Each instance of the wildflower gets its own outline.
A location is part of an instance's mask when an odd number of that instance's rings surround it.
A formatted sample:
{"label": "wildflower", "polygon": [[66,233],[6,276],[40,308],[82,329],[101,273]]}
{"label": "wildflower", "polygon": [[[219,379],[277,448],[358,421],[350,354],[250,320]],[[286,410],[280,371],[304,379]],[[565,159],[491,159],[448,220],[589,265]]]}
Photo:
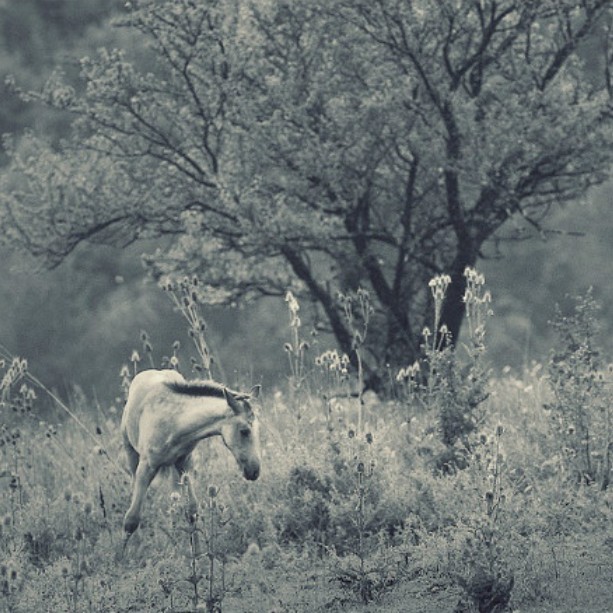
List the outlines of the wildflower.
{"label": "wildflower", "polygon": [[365,467],[363,462],[359,462],[357,465],[356,469],[358,474],[362,474],[364,473]]}
{"label": "wildflower", "polygon": [[365,436],[365,439],[368,445],[372,444],[373,440],[373,436],[372,433],[368,432]]}
{"label": "wildflower", "polygon": [[352,429],[351,428],[348,432],[348,438],[353,439],[355,435],[355,431]]}
{"label": "wildflower", "polygon": [[292,292],[288,290],[285,297],[285,302],[288,302],[288,307],[291,313],[294,314],[298,312],[300,308],[299,304]]}
{"label": "wildflower", "polygon": [[209,486],[208,490],[208,494],[210,498],[214,498],[216,497],[218,493],[218,489],[217,487],[212,485],[213,486]]}
{"label": "wildflower", "polygon": [[140,362],[141,359],[139,354],[137,350],[133,350],[130,360],[132,363]]}
{"label": "wildflower", "polygon": [[498,437],[502,436],[502,435],[504,431],[504,427],[500,424],[498,424],[496,430],[496,436]]}
{"label": "wildflower", "polygon": [[179,492],[175,491],[172,491],[170,495],[171,502],[176,503],[179,501],[181,496],[180,496]]}
{"label": "wildflower", "polygon": [[451,276],[444,274],[442,275],[438,275],[431,279],[428,285],[429,285],[433,296],[436,301],[443,300],[448,286],[451,282]]}

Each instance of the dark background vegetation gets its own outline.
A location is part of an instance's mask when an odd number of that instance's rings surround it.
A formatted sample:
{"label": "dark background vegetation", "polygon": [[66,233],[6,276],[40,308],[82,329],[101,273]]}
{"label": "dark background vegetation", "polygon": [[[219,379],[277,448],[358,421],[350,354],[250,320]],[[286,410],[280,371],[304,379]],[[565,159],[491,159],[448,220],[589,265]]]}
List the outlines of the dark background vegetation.
{"label": "dark background vegetation", "polygon": [[[158,358],[168,353],[175,338],[187,343],[182,322],[165,295],[146,277],[140,254],[153,251],[157,245],[154,240],[124,249],[83,244],[53,271],[39,268],[23,255],[3,250],[0,274],[0,340],[11,351],[26,356],[43,381],[65,394],[75,384],[105,400],[112,400],[116,393],[117,374],[133,348],[140,348],[139,333],[143,329],[149,332]],[[480,264],[494,297],[495,323],[491,326],[490,355],[497,367],[522,367],[546,354],[552,342],[547,322],[552,317],[555,304],[567,301],[567,294],[581,294],[592,284],[602,307],[602,344],[610,351],[613,321],[613,287],[609,281],[613,239],[610,183],[587,192],[581,201],[571,203],[551,216],[549,226],[560,233],[500,245],[500,254],[489,248]],[[124,30],[111,27],[107,19],[124,8],[121,2],[62,0],[28,0],[0,2],[0,77],[12,74],[24,88],[40,88],[54,66],[60,65],[76,85],[77,59],[103,46],[131,46]],[[211,343],[227,376],[237,373],[273,385],[284,378],[284,358],[277,350],[282,344],[286,314],[281,299],[266,299],[259,304],[229,309],[208,309]],[[0,132],[20,136],[26,130],[61,138],[67,133],[68,119],[60,113],[21,100],[2,83],[0,87]],[[0,152],[0,161],[5,165],[8,159]],[[593,52],[588,45],[584,54]]]}

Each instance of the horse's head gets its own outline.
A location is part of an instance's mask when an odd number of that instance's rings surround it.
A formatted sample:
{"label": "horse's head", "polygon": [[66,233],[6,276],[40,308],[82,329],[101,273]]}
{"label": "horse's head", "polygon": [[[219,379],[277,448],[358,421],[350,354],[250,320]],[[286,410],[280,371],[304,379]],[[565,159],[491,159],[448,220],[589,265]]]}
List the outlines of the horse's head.
{"label": "horse's head", "polygon": [[232,410],[233,416],[221,426],[221,433],[224,443],[233,454],[246,479],[251,480],[256,480],[260,472],[260,455],[259,424],[255,413],[251,405],[251,400],[258,398],[260,391],[260,385],[253,387],[249,394],[235,394],[224,387],[224,396],[228,405]]}

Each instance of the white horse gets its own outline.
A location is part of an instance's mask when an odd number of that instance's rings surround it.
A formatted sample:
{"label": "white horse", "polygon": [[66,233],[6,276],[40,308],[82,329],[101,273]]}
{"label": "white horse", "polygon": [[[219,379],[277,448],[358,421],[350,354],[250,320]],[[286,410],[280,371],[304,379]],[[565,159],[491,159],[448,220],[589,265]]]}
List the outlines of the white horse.
{"label": "white horse", "polygon": [[[187,381],[175,370],[146,370],[136,375],[131,383],[121,422],[121,429],[130,469],[133,478],[131,503],[124,517],[124,548],[129,538],[139,525],[147,489],[161,467],[170,467],[176,471],[175,488],[180,484],[191,465],[191,453],[200,440],[220,434],[226,446],[233,454],[246,479],[255,481],[260,473],[259,423],[249,401],[259,396],[260,386],[254,386],[249,393],[235,392],[218,383],[210,381]],[[196,516],[197,502],[190,480],[186,478],[188,491],[190,516]]]}

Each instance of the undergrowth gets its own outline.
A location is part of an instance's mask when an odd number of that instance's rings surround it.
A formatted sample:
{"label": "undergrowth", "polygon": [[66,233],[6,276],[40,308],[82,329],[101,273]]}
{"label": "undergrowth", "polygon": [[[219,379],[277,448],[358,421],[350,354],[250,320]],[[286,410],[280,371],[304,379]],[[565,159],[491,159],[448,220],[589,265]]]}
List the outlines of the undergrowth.
{"label": "undergrowth", "polygon": [[[123,465],[118,428],[120,409],[92,404],[80,393],[67,406],[30,373],[26,361],[4,353],[2,364],[0,450],[0,609],[8,611],[318,611],[377,601],[396,586],[419,579],[456,592],[456,611],[500,611],[549,599],[559,570],[555,554],[561,539],[589,534],[604,535],[610,522],[611,375],[597,351],[594,304],[590,296],[578,301],[574,314],[556,318],[560,339],[548,365],[533,364],[526,372],[493,374],[487,363],[487,330],[491,299],[480,274],[467,269],[467,334],[464,344],[452,351],[437,318],[449,280],[438,276],[431,285],[435,308],[432,329],[424,331],[422,359],[394,373],[391,398],[352,392],[361,379],[362,345],[369,328],[370,305],[367,291],[340,297],[354,338],[352,357],[331,349],[313,358],[302,336],[298,301],[289,293],[288,390],[270,391],[260,412],[263,474],[255,484],[243,481],[231,457],[217,439],[201,444],[195,452],[196,468],[191,476],[201,502],[196,519],[186,512],[185,500],[160,479],[152,485],[143,521],[124,559],[117,563],[114,554],[121,539],[121,520],[129,502],[130,481]],[[198,357],[189,361],[177,343],[163,362],[168,367],[207,376],[212,363],[196,280],[184,280],[166,288],[187,321]],[[141,333],[141,347],[122,370],[118,390],[125,389],[136,371],[159,364],[146,332]],[[45,401],[57,407],[45,421],[37,413]]]}

